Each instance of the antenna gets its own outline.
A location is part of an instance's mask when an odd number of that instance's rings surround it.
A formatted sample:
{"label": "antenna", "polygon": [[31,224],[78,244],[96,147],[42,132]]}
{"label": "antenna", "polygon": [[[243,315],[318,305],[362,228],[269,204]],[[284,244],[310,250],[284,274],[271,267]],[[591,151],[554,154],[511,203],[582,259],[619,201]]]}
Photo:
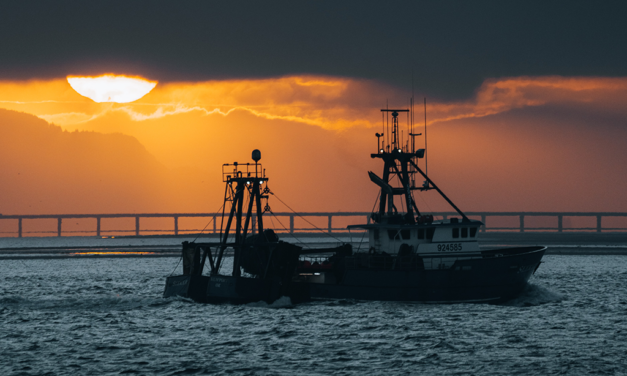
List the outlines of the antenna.
{"label": "antenna", "polygon": [[[410,111],[408,115],[409,115],[409,127],[408,134],[410,137],[413,133],[413,107],[412,109],[413,102],[413,98],[410,97],[409,102],[409,107]],[[414,146],[412,141],[411,145],[411,149],[407,149],[410,150],[413,152]],[[409,138],[408,141],[409,143]]]}
{"label": "antenna", "polygon": [[[386,133],[385,122],[385,115],[382,111],[382,129],[381,136],[385,136]],[[381,144],[381,150],[384,150],[385,142],[385,137],[383,139],[383,144]]]}
{"label": "antenna", "polygon": [[[413,67],[412,70],[411,80],[412,90],[412,95],[410,99],[410,108],[411,112],[410,119],[410,129],[411,129],[410,133],[414,134],[413,124],[414,126],[414,106],[413,108],[414,100],[414,76]],[[413,137],[412,138],[412,153],[416,154],[415,153],[415,145]]]}
{"label": "antenna", "polygon": [[[390,147],[389,149],[390,141],[389,120],[389,116],[387,110],[386,113],[386,123],[387,133],[387,152],[390,152]],[[388,99],[386,99],[386,110],[390,108],[389,107]]]}
{"label": "antenna", "polygon": [[[424,114],[425,120],[424,118],[425,134],[425,153],[427,150],[427,109],[426,105],[427,101],[426,102],[426,97],[424,97]],[[425,159],[425,173],[427,177],[428,175],[428,154],[429,156],[428,152],[427,155]]]}
{"label": "antenna", "polygon": [[[410,123],[411,133],[410,131],[411,139],[411,149],[414,156],[416,151],[415,146],[414,123],[414,72],[412,67],[411,81],[412,93],[410,100],[410,109],[411,113],[410,118]],[[412,182],[412,186],[415,187],[415,173],[412,173],[411,176]],[[412,172],[416,172],[413,166],[410,166]],[[412,198],[413,200],[413,195]]]}

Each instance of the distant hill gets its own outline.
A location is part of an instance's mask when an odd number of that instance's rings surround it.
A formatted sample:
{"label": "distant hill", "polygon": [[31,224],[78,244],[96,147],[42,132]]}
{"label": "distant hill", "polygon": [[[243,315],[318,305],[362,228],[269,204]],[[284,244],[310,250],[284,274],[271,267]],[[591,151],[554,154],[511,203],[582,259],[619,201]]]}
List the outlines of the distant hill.
{"label": "distant hill", "polygon": [[107,134],[92,132],[69,132],[32,115],[8,110],[0,109],[0,196],[0,212],[6,214],[84,213],[107,212],[153,212],[160,209],[167,210],[167,188],[170,184],[166,169],[133,137],[117,133]]}

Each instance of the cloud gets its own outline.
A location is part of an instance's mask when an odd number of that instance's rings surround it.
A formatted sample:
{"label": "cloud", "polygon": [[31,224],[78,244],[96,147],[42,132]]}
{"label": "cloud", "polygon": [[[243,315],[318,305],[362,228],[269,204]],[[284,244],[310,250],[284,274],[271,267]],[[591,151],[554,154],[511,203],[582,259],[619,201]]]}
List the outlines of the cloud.
{"label": "cloud", "polygon": [[[199,204],[207,206],[202,210],[212,210],[222,194],[219,178],[221,163],[246,160],[254,148],[262,150],[275,189],[292,203],[299,203],[298,210],[367,210],[376,196],[376,187],[371,187],[365,171],[381,168],[367,156],[377,147],[373,127],[380,127],[380,109],[387,98],[392,108],[407,103],[406,93],[376,81],[314,76],[292,76],[271,79],[183,82],[160,85],[138,102],[97,104],[77,94],[64,82],[0,83],[0,105],[37,115],[70,131],[86,131],[111,134],[118,133],[133,137],[168,171],[172,192],[162,203],[181,211],[198,211]],[[516,77],[487,80],[465,101],[430,100],[428,104],[430,173],[454,200],[468,210],[625,210],[621,198],[625,189],[623,146],[627,78],[567,77]],[[593,181],[603,192],[592,191],[585,181]],[[417,106],[416,119],[422,119],[421,106]],[[429,209],[448,209],[429,203]]]}
{"label": "cloud", "polygon": [[607,78],[585,77],[579,78],[571,77],[551,76],[549,77],[518,77],[486,80],[477,91],[475,96],[472,100],[448,103],[435,103],[430,106],[428,112],[432,123],[442,122],[459,119],[484,117],[527,107],[534,107],[558,104],[580,104],[601,106],[605,108],[610,107],[618,111],[622,111],[624,106],[620,105],[627,97],[627,78]]}
{"label": "cloud", "polygon": [[[152,119],[162,116],[168,116],[184,111],[198,110],[207,113],[228,113],[234,109],[242,109],[265,119],[281,119],[338,130],[356,126],[374,127],[379,125],[372,115],[384,106],[383,98],[387,98],[392,107],[408,107],[409,94],[391,86],[370,80],[357,80],[345,78],[309,76],[293,76],[270,79],[211,81],[190,84],[186,83],[172,83],[157,89],[146,97],[146,101],[157,99],[160,103],[155,105],[158,109],[147,116],[134,115],[137,120]],[[622,109],[621,101],[627,97],[627,78],[566,77],[553,76],[549,77],[518,77],[486,80],[476,92],[474,97],[464,101],[430,101],[428,105],[428,123],[435,123],[458,119],[484,117],[522,108],[564,103],[601,105],[605,107],[612,106],[617,110]],[[136,105],[151,105],[140,100]]]}
{"label": "cloud", "polygon": [[181,104],[176,105],[160,105],[154,112],[146,114],[135,111],[132,107],[125,106],[123,107],[112,109],[114,111],[119,111],[128,114],[133,121],[140,121],[156,119],[164,117],[187,113],[197,111],[205,115],[218,114],[226,116],[234,110],[234,108],[224,112],[217,108],[210,110],[200,106],[188,107]]}
{"label": "cloud", "polygon": [[71,87],[80,94],[93,100],[98,103],[107,102],[126,103],[135,101],[149,92],[157,85],[157,81],[149,81],[142,77],[130,77],[122,75],[109,74],[105,74],[94,77],[86,77],[68,76],[67,80]]}
{"label": "cloud", "polygon": [[100,113],[91,115],[83,113],[77,112],[67,112],[69,113],[49,114],[39,115],[38,117],[50,123],[65,125],[72,124],[77,124],[84,123],[97,118],[102,114]]}
{"label": "cloud", "polygon": [[165,110],[169,107],[189,106],[213,113],[218,108],[222,114],[236,109],[243,110],[262,118],[287,120],[321,127],[327,129],[341,129],[351,126],[371,126],[370,117],[370,110],[377,107],[379,98],[372,94],[384,91],[391,97],[395,88],[372,81],[332,77],[310,76],[291,76],[269,79],[211,81],[196,83],[171,83],[157,88],[143,99],[137,102],[138,105],[153,103],[164,109],[159,112],[152,111],[152,119],[159,114],[166,116],[173,111]]}
{"label": "cloud", "polygon": [[[205,116],[215,114],[227,116],[236,110],[242,110],[263,119],[282,120],[316,126],[332,130],[342,130],[353,127],[376,127],[380,125],[378,116],[372,116],[388,102],[391,107],[408,108],[409,93],[378,81],[325,76],[289,76],[266,79],[232,80],[170,83],[158,86],[143,98],[133,103],[119,104],[112,103],[100,104],[86,102],[57,80],[49,82],[30,82],[23,85],[34,90],[30,93],[16,83],[0,82],[0,106],[33,114],[59,125],[70,125],[84,123],[113,111],[126,113],[132,120],[142,122],[196,111]],[[558,104],[583,105],[621,112],[627,95],[627,78],[573,77],[550,76],[546,77],[515,77],[486,80],[471,98],[461,101],[447,101],[429,100],[427,112],[429,124],[469,118],[479,118],[523,108]],[[422,106],[416,105],[416,113],[422,114]]]}

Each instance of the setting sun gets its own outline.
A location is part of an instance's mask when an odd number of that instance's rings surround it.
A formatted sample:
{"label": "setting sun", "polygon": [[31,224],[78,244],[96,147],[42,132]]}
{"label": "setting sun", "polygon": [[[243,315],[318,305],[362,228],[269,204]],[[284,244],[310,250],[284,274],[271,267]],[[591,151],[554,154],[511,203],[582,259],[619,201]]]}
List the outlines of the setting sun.
{"label": "setting sun", "polygon": [[67,81],[74,90],[80,94],[93,100],[98,103],[107,102],[126,103],[135,101],[141,98],[151,91],[157,85],[157,81],[150,81],[140,77],[129,77],[122,75],[106,74],[95,77],[88,77],[68,76]]}

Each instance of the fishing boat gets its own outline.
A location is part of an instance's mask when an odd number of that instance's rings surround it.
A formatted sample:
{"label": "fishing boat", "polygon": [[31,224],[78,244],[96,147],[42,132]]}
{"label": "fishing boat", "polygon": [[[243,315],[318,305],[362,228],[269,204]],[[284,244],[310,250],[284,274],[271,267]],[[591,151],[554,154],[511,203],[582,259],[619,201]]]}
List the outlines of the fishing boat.
{"label": "fishing boat", "polygon": [[[283,296],[288,297],[295,303],[316,299],[345,299],[432,302],[493,302],[506,301],[521,293],[540,264],[546,248],[542,246],[515,247],[485,250],[479,247],[478,238],[482,222],[468,217],[457,207],[419,166],[419,161],[425,157],[425,148],[416,150],[415,137],[422,135],[414,132],[412,121],[408,126],[409,139],[404,145],[399,136],[399,114],[410,110],[404,109],[383,109],[384,114],[391,115],[391,138],[377,133],[377,151],[370,156],[383,162],[383,176],[369,172],[370,180],[379,187],[378,209],[372,213],[368,223],[348,226],[349,231],[363,231],[368,237],[368,246],[354,251],[350,243],[330,248],[308,249],[280,240],[273,230],[264,228],[263,216],[268,210],[268,178],[260,163],[261,154],[258,149],[252,152],[253,163],[223,165],[222,174],[225,185],[224,208],[230,207],[228,218],[223,210],[219,242],[212,243],[182,242],[183,274],[167,278],[163,297],[180,296],[211,303],[225,302],[242,303],[258,301],[272,302]],[[459,217],[435,219],[433,215],[419,211],[413,194],[435,191],[458,213]],[[231,264],[225,266],[225,258]]]}
{"label": "fishing boat", "polygon": [[[295,282],[294,277],[299,261],[299,257],[306,252],[299,246],[280,240],[273,230],[264,228],[263,214],[270,210],[267,200],[270,191],[267,185],[269,180],[259,161],[262,155],[258,149],[252,152],[253,163],[239,163],[225,164],[221,167],[225,191],[219,242],[182,242],[183,274],[167,277],[163,297],[178,296],[205,303],[243,303],[263,301],[271,303],[282,297],[289,297],[292,303],[296,303],[309,300],[309,285]],[[332,248],[319,249],[319,252],[343,254],[350,253],[350,244]],[[224,214],[229,207],[228,217]],[[204,273],[208,266],[208,273]]]}
{"label": "fishing boat", "polygon": [[[483,222],[468,217],[457,207],[419,166],[419,161],[425,157],[425,149],[416,149],[415,137],[422,135],[414,132],[413,121],[408,120],[407,139],[404,145],[399,134],[399,114],[411,111],[407,109],[382,109],[383,115],[391,115],[391,124],[383,124],[392,130],[389,138],[377,133],[377,151],[370,156],[383,162],[382,176],[369,172],[370,180],[380,188],[378,209],[371,214],[369,223],[349,226],[349,230],[365,231],[368,237],[369,246],[356,252],[348,252],[344,249],[331,255],[321,254],[301,256],[295,279],[300,285],[309,287],[309,295],[313,298],[434,302],[495,302],[508,300],[521,293],[540,264],[546,248],[542,246],[515,247],[486,250],[479,248],[478,237]],[[435,190],[460,216],[436,220],[432,215],[420,211],[414,198],[415,193],[425,193]]]}

